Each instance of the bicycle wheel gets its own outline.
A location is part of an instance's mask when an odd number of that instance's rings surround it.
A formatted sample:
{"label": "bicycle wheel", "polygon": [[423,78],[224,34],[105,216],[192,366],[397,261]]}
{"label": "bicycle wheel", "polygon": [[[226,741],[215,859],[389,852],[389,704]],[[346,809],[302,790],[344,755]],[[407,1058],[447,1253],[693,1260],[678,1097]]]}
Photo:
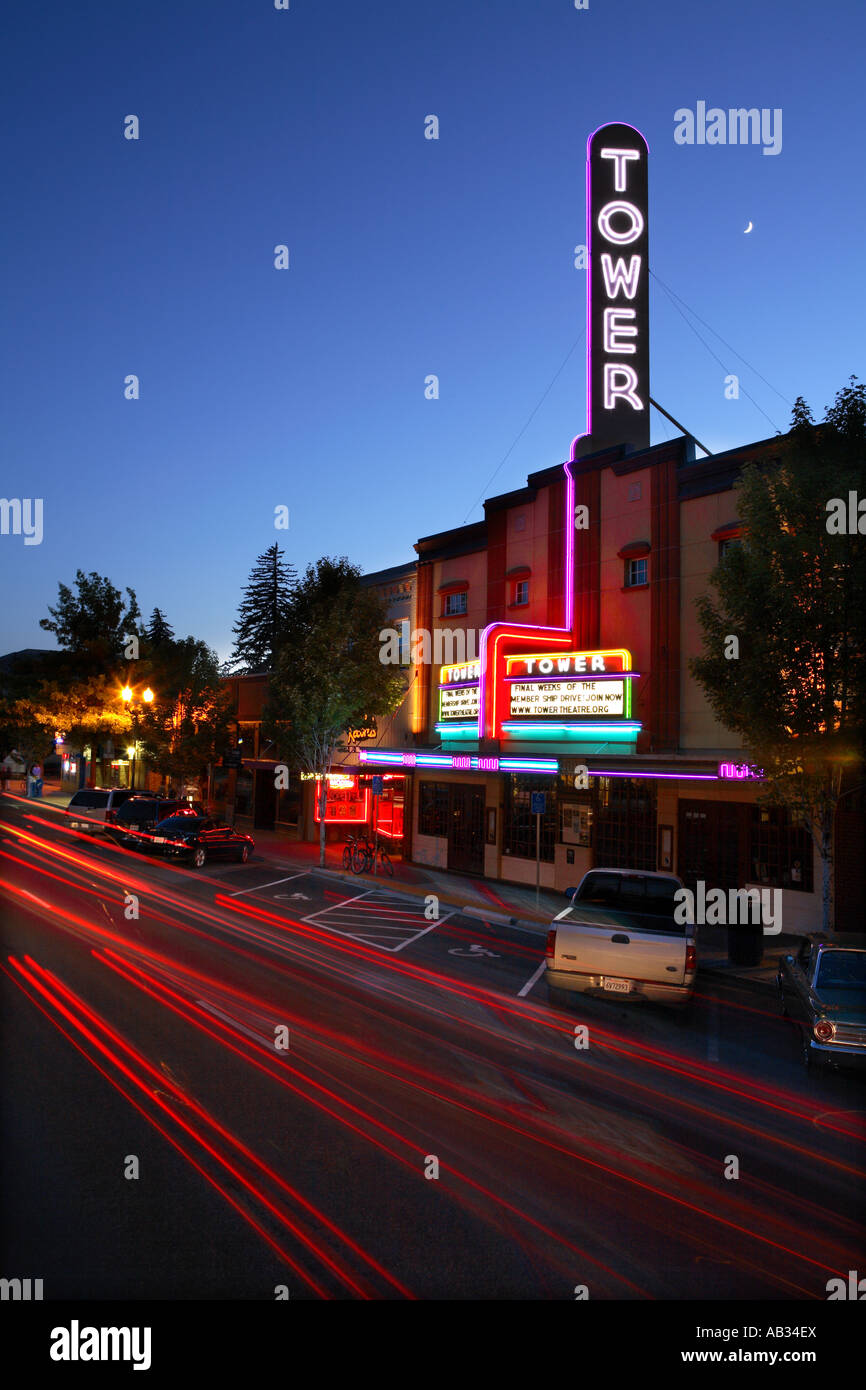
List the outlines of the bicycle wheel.
{"label": "bicycle wheel", "polygon": [[357,875],[362,873],[367,869],[369,857],[366,849],[361,844],[356,844],[353,850],[351,864],[352,871]]}
{"label": "bicycle wheel", "polygon": [[394,868],[389,856],[386,851],[380,851],[380,866],[390,877],[394,877]]}
{"label": "bicycle wheel", "polygon": [[347,844],[343,848],[342,863],[343,870],[348,870],[351,868],[352,860],[352,849],[351,845]]}

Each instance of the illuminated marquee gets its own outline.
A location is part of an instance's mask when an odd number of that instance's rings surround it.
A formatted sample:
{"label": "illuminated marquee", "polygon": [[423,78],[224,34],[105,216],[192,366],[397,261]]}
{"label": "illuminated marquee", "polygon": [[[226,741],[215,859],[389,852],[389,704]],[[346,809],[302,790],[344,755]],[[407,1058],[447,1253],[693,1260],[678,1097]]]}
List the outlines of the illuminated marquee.
{"label": "illuminated marquee", "polygon": [[440,671],[439,700],[439,720],[440,724],[473,722],[477,724],[480,707],[480,662],[476,660],[454,665],[443,666]]}
{"label": "illuminated marquee", "polygon": [[625,443],[637,449],[649,448],[648,217],[648,147],[642,135],[629,125],[615,123],[601,128],[589,138],[587,157],[587,243],[589,250],[589,288],[587,306],[587,387],[589,452]]}
{"label": "illuminated marquee", "polygon": [[450,720],[477,720],[480,702],[478,681],[463,687],[440,688],[439,697],[439,720],[443,722]]}
{"label": "illuminated marquee", "polygon": [[[599,651],[525,654],[506,656],[504,681],[507,686],[511,719],[555,720],[574,719],[628,719],[631,713],[630,682],[632,677],[630,653],[623,648]],[[515,732],[518,726],[508,724],[505,731]]]}

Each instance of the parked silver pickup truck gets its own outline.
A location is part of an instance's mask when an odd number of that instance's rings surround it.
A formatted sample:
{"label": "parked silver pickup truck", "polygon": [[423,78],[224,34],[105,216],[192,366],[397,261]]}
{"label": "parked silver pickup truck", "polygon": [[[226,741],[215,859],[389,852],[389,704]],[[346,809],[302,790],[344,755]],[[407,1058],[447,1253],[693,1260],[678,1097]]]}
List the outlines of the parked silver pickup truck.
{"label": "parked silver pickup truck", "polygon": [[698,967],[694,926],[675,922],[675,894],[683,885],[679,878],[671,874],[599,868],[586,873],[578,887],[567,892],[572,904],[557,918],[547,937],[546,976],[550,1001],[560,1003],[569,992],[654,1002],[679,1008],[689,1003]]}

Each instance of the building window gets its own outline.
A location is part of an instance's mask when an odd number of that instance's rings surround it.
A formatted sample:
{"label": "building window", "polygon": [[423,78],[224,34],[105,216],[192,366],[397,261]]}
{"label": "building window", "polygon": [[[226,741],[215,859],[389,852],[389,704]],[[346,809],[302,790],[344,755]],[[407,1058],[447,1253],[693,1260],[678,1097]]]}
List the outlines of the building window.
{"label": "building window", "polygon": [[636,587],[647,584],[647,567],[648,563],[646,558],[626,559],[625,566],[625,587]]}
{"label": "building window", "polygon": [[515,583],[515,591],[514,602],[515,606],[522,605],[527,605],[529,601],[529,580],[522,580]]}
{"label": "building window", "polygon": [[764,886],[808,892],[813,892],[812,853],[812,839],[806,827],[785,808],[754,805],[752,811],[750,857],[753,881]]}
{"label": "building window", "polygon": [[536,860],[536,817],[531,810],[531,792],[538,791],[546,793],[546,812],[541,818],[540,857],[543,862],[554,862],[558,823],[556,788],[553,779],[512,774],[505,782],[505,799],[503,815],[503,854],[511,857]]}
{"label": "building window", "polygon": [[725,556],[733,549],[741,545],[742,542],[740,537],[731,537],[722,539],[718,543],[718,556],[720,564],[724,560]]}
{"label": "building window", "polygon": [[448,785],[443,783],[421,782],[419,794],[419,809],[418,828],[419,834],[444,837],[447,833],[448,819],[449,791]]}
{"label": "building window", "polygon": [[647,871],[656,870],[656,784],[648,779],[600,777],[594,780],[596,784],[596,802],[594,822],[595,862],[600,867],[625,868]]}
{"label": "building window", "polygon": [[467,612],[467,591],[459,591],[445,595],[444,616],[454,616],[465,615]]}

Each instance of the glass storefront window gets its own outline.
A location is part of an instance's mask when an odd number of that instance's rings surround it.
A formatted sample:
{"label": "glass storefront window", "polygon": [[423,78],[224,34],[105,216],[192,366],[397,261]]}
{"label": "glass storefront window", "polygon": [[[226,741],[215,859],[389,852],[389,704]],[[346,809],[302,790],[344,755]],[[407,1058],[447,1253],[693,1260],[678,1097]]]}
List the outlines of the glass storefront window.
{"label": "glass storefront window", "polygon": [[755,882],[771,887],[813,892],[813,867],[812,840],[808,830],[791,815],[786,808],[754,805],[752,809],[751,828],[750,861]]}
{"label": "glass storefront window", "polygon": [[418,828],[420,834],[435,836],[446,836],[448,828],[448,814],[449,800],[447,784],[431,782],[420,782]]}
{"label": "glass storefront window", "polygon": [[546,813],[541,818],[540,857],[543,862],[554,862],[559,816],[556,781],[550,778],[513,774],[505,779],[505,795],[503,817],[503,855],[534,860],[536,856],[536,817],[531,810],[531,793],[535,791],[546,793]]}
{"label": "glass storefront window", "polygon": [[656,784],[648,779],[599,777],[594,779],[596,795],[595,824],[595,861],[599,866],[654,871],[656,867]]}

